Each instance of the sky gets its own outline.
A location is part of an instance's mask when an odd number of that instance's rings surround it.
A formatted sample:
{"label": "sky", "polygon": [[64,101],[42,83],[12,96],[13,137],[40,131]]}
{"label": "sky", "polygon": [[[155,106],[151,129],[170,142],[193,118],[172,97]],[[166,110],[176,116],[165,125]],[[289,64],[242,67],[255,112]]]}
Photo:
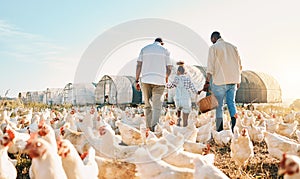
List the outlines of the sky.
{"label": "sky", "polygon": [[[36,0],[18,1],[10,1],[0,0],[0,96],[4,96],[6,91],[10,89],[7,96],[16,97],[19,91],[42,91],[48,88],[63,88],[68,82],[73,82],[76,69],[83,53],[94,40],[104,32],[117,25],[129,21],[146,18],[157,18],[170,20],[188,27],[201,36],[207,44],[211,46],[210,35],[215,30],[220,31],[224,40],[232,43],[238,48],[242,61],[243,69],[267,73],[273,76],[281,86],[283,99],[294,98],[300,98],[300,79],[299,45],[300,41],[300,12],[298,8],[300,3],[296,0],[287,0],[283,1],[275,0],[185,0],[156,0],[148,1],[144,0],[110,1],[98,0],[84,1],[64,0],[66,1],[54,0],[40,1]],[[140,43],[129,45],[131,50],[120,49],[117,53],[112,55],[111,58],[120,56],[127,57],[123,62],[109,63],[114,59],[104,64],[105,70],[99,70],[99,80],[104,73],[116,73],[116,63],[121,67],[137,57],[140,49],[144,44]],[[175,59],[181,58],[178,52],[170,56]],[[195,62],[187,56],[183,55],[187,62]]]}

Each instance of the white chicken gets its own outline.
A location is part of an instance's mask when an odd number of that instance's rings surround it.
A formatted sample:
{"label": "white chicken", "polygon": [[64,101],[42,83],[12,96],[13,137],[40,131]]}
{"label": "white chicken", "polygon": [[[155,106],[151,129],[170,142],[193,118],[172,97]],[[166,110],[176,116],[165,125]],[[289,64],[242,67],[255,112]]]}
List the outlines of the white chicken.
{"label": "white chicken", "polygon": [[174,125],[172,126],[173,128],[173,132],[175,135],[182,134],[184,136],[185,140],[193,142],[196,142],[197,137],[197,133],[198,131],[194,123],[195,122],[190,121],[186,127],[179,127]]}
{"label": "white chicken", "polygon": [[227,130],[223,130],[219,132],[215,130],[212,131],[213,136],[214,140],[215,141],[217,145],[224,146],[228,144],[229,144],[229,143],[232,139],[233,138],[233,134],[231,129]]}
{"label": "white chicken", "polygon": [[226,175],[219,169],[213,165],[200,158],[195,158],[194,161],[195,168],[194,179],[228,179],[230,178]]}
{"label": "white chicken", "polygon": [[235,164],[240,167],[245,165],[251,157],[254,157],[253,145],[250,139],[247,129],[245,128],[242,129],[241,134],[239,134],[239,130],[236,126],[234,129],[234,137],[231,143],[230,147],[231,151],[230,155],[233,161],[235,161]]}
{"label": "white chicken", "polygon": [[197,128],[201,127],[201,126],[205,125],[210,122],[213,120],[211,119],[215,119],[211,116],[211,114],[212,113],[209,112],[205,113],[203,115],[203,113],[197,118],[197,122],[195,124]]}
{"label": "white chicken", "polygon": [[243,117],[243,125],[247,126],[251,126],[250,125],[255,123],[256,119],[254,115],[251,111],[247,110],[246,112],[245,110],[245,115]]}
{"label": "white chicken", "polygon": [[138,146],[127,146],[119,145],[120,140],[116,136],[114,132],[111,127],[107,124],[103,123],[103,127],[102,125],[98,130],[99,136],[96,137],[92,128],[87,126],[82,126],[80,127],[81,129],[84,133],[86,137],[86,138],[89,142],[95,149],[98,152],[99,156],[106,158],[123,159],[127,159],[133,157],[133,155]]}
{"label": "white chicken", "polygon": [[281,158],[283,153],[291,154],[295,155],[299,155],[300,153],[300,144],[299,144],[295,141],[288,138],[275,133],[264,132],[265,139],[268,149],[269,154],[274,157],[278,159],[280,159]]}
{"label": "white chicken", "polygon": [[98,177],[100,179],[115,179],[126,178],[130,179],[137,178],[136,175],[136,165],[133,163],[126,162],[110,159],[104,158],[97,156],[96,155],[96,160],[98,167],[99,172]]}
{"label": "white chicken", "polygon": [[284,153],[280,162],[279,170],[278,171],[278,175],[281,176],[283,175],[284,177],[284,179],[299,179],[300,177],[300,159],[298,156],[294,155],[286,154]]}
{"label": "white chicken", "polygon": [[91,163],[92,164],[87,164],[85,165],[75,148],[71,143],[69,140],[67,140],[63,139],[63,140],[58,141],[58,153],[62,158],[62,165],[65,171],[68,178],[77,179],[87,179],[91,178],[95,179],[98,178],[98,168],[97,164],[95,160],[95,152],[92,152],[93,157]]}
{"label": "white chicken", "polygon": [[260,125],[252,124],[251,125],[247,127],[250,138],[253,142],[262,142],[264,138],[264,136],[263,132],[266,131],[266,127],[264,125]]}
{"label": "white chicken", "polygon": [[275,118],[277,117],[273,115],[273,117],[266,118],[264,119],[266,122],[266,129],[267,131],[272,133],[276,132],[279,126],[279,124],[281,121],[281,119],[279,118]]}
{"label": "white chicken", "polygon": [[15,137],[14,133],[10,130],[7,130],[4,134],[0,136],[0,178],[3,179],[13,179],[17,178],[17,171],[15,167],[12,162],[11,162],[7,152],[8,150],[9,145],[11,145]]}
{"label": "white chicken", "polygon": [[[161,179],[166,179],[164,178],[173,179],[189,179],[193,178],[194,171],[192,169],[175,167],[159,159],[168,151],[168,150],[166,146],[162,145],[158,147],[154,150],[159,150],[160,151],[150,151],[145,148],[141,147],[136,150],[135,153],[135,162],[137,169],[137,176],[144,179],[154,179],[152,178]],[[155,156],[151,154],[160,154]]]}
{"label": "white chicken", "polygon": [[65,172],[63,168],[61,160],[57,153],[57,148],[55,151],[52,145],[45,140],[41,138],[37,138],[37,136],[32,134],[30,139],[29,139],[27,144],[25,148],[25,152],[27,152],[32,159],[32,162],[29,173],[31,179],[32,178],[41,179],[47,177],[47,178],[56,179],[67,179],[66,173]]}
{"label": "white chicken", "polygon": [[178,167],[194,169],[193,159],[199,157],[204,157],[201,155],[185,151],[184,152],[182,147],[184,142],[184,138],[180,133],[178,136],[170,133],[166,130],[164,130],[163,133],[163,137],[162,137],[158,140],[166,140],[166,143],[163,144],[168,147],[168,151],[163,157],[163,161],[164,161],[172,165]]}
{"label": "white chicken", "polygon": [[70,129],[74,130],[72,131],[76,131],[78,130],[77,127],[76,117],[75,113],[76,115],[76,110],[72,109],[65,117],[65,122],[70,124]]}
{"label": "white chicken", "polygon": [[205,154],[209,153],[210,149],[210,145],[208,144],[197,143],[195,142],[185,141],[183,145],[184,150],[188,152],[199,154]]}
{"label": "white chicken", "polygon": [[90,146],[90,145],[86,139],[86,137],[83,132],[71,131],[73,130],[69,129],[68,125],[65,125],[60,128],[60,133],[63,139],[67,139],[68,140],[73,144],[77,151],[77,152],[81,154],[85,152]]}
{"label": "white chicken", "polygon": [[289,137],[291,137],[297,129],[298,123],[298,121],[294,121],[293,123],[279,123],[278,128],[276,131],[276,133],[277,133],[284,136]]}
{"label": "white chicken", "polygon": [[295,121],[296,113],[292,111],[292,112],[288,114],[283,117],[283,122],[286,123],[293,123]]}
{"label": "white chicken", "polygon": [[116,125],[119,129],[122,139],[123,143],[125,143],[127,145],[139,145],[143,143],[143,139],[142,136],[141,131],[140,131],[134,127],[128,125],[124,123],[119,120],[120,121],[116,121]]}
{"label": "white chicken", "polygon": [[298,143],[300,143],[300,130],[296,130],[295,132],[296,134]]}
{"label": "white chicken", "polygon": [[27,133],[21,133],[14,130],[8,126],[6,129],[6,130],[10,130],[14,135],[15,137],[13,141],[12,145],[9,146],[8,152],[11,153],[15,154],[19,152],[22,152],[22,149],[23,151],[27,143],[27,141],[30,137],[31,136]]}
{"label": "white chicken", "polygon": [[54,151],[57,152],[57,145],[55,133],[53,129],[50,125],[46,124],[44,120],[41,120],[38,126],[38,135],[40,136],[49,143],[52,148],[53,146]]}
{"label": "white chicken", "polygon": [[212,122],[210,122],[198,128],[196,129],[198,129],[196,141],[202,143],[207,143],[207,140],[208,142],[211,138],[212,128]]}

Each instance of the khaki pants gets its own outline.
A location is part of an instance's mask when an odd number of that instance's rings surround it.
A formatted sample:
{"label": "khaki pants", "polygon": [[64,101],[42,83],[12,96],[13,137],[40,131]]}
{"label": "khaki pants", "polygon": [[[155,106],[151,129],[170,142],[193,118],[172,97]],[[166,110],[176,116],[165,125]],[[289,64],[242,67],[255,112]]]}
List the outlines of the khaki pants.
{"label": "khaki pants", "polygon": [[[159,119],[161,115],[162,103],[161,98],[163,94],[165,86],[163,85],[156,85],[152,84],[142,83],[142,90],[144,98],[145,105],[146,121],[146,126],[151,129],[153,127],[159,122]],[[150,100],[152,101],[152,105],[151,107]]]}

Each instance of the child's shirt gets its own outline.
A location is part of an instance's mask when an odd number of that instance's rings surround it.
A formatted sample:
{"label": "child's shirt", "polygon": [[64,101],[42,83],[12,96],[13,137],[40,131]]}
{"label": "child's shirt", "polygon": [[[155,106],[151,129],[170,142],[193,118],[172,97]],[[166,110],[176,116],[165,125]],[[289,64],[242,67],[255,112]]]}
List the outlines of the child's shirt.
{"label": "child's shirt", "polygon": [[198,92],[194,86],[194,85],[191,81],[189,77],[186,75],[176,75],[174,79],[174,81],[167,83],[167,88],[169,88],[180,87],[178,86],[181,81],[183,85],[179,85],[182,86],[187,90],[191,90],[193,93],[197,93]]}

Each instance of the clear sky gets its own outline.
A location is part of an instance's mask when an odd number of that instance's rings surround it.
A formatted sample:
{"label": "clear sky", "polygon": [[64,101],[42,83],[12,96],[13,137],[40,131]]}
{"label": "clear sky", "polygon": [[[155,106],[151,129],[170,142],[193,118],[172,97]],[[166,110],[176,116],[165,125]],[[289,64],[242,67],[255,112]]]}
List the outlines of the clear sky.
{"label": "clear sky", "polygon": [[[154,0],[148,1],[144,0],[110,1],[100,0],[96,1],[52,0],[41,1],[37,0],[15,1],[0,0],[0,93],[2,97],[7,89],[11,89],[8,96],[16,96],[19,91],[33,91],[44,90],[48,88],[62,88],[68,83],[74,81],[74,74],[81,56],[90,43],[99,35],[114,26],[132,20],[146,18],[160,18],[170,20],[185,25],[200,35],[210,45],[210,33],[216,30],[220,31],[223,39],[232,43],[238,48],[244,69],[263,72],[270,74],[277,79],[281,86],[284,98],[300,98],[300,72],[299,67],[300,20],[299,1],[295,0],[206,0]],[[137,56],[139,48],[132,52]]]}

